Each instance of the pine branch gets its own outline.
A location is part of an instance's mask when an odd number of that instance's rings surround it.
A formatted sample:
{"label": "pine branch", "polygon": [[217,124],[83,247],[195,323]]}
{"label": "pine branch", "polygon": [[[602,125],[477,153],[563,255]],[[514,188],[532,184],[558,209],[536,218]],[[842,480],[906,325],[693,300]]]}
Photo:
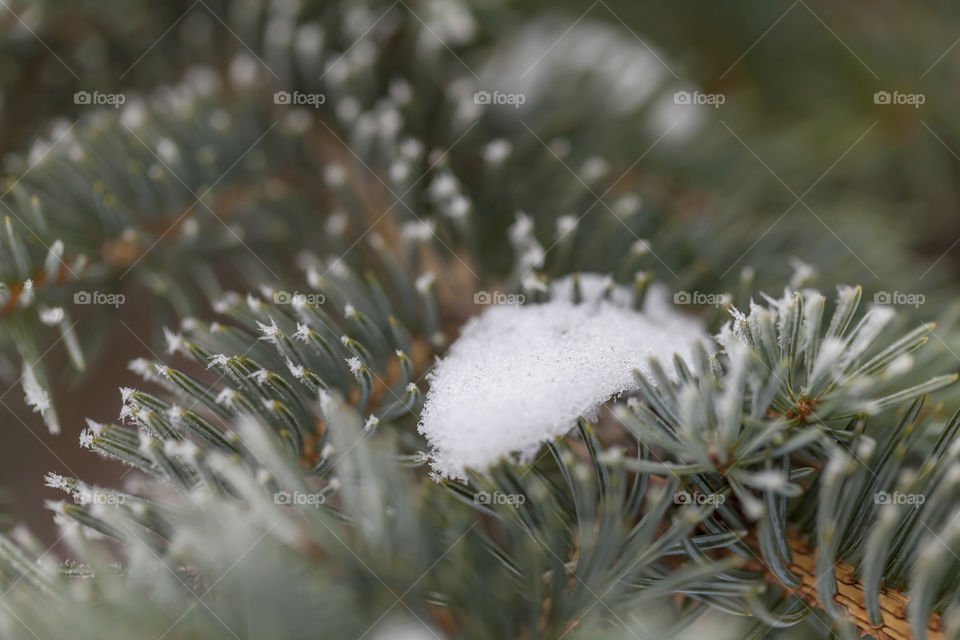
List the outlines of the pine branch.
{"label": "pine branch", "polygon": [[[374,635],[369,623],[396,609],[460,637],[593,637],[623,632],[670,639],[715,614],[710,630],[737,628],[729,614],[753,619],[762,632],[801,621],[800,599],[864,633],[948,637],[960,603],[960,583],[938,536],[955,543],[960,421],[923,408],[924,398],[955,382],[925,346],[932,323],[903,333],[893,310],[876,306],[860,316],[861,288],[841,287],[834,308],[811,286],[815,269],[798,261],[782,298],[755,297],[790,276],[779,255],[789,248],[837,279],[839,258],[801,223],[783,220],[756,249],[742,232],[743,216],[675,196],[656,162],[636,171],[637,141],[622,135],[631,118],[596,110],[577,93],[609,95],[625,83],[603,71],[607,60],[652,60],[632,35],[586,24],[557,33],[539,22],[504,41],[498,21],[454,3],[438,3],[422,16],[405,3],[250,3],[219,13],[255,50],[232,61],[228,90],[209,92],[220,77],[208,69],[116,118],[94,113],[43,163],[20,162],[22,179],[3,201],[26,222],[7,225],[0,240],[0,316],[17,330],[29,403],[56,425],[38,358],[35,310],[44,324],[66,326],[66,310],[37,308],[63,300],[82,282],[110,282],[119,270],[166,297],[176,319],[165,332],[168,358],[130,363],[152,390],[123,388],[119,424],[89,422],[80,444],[142,472],[143,480],[119,491],[50,473],[45,480],[69,499],[50,503],[68,549],[59,559],[22,530],[0,540],[3,634],[92,637],[166,636],[201,599],[212,616],[187,616],[176,635],[199,637],[284,634],[294,637]],[[603,285],[594,302],[616,298],[634,313],[652,298],[654,271],[667,268],[680,287],[713,291],[720,302],[703,314],[711,323],[731,310],[734,319],[718,336],[722,347],[648,365],[610,406],[620,446],[605,450],[597,429],[581,416],[574,432],[543,444],[536,458],[509,438],[530,425],[516,411],[503,438],[510,455],[491,468],[465,469],[469,482],[426,481],[430,447],[417,431],[424,373],[478,308],[469,304],[480,286],[527,298],[517,313],[584,305],[589,281]],[[581,45],[543,57],[523,115],[479,104],[474,93],[508,81],[536,43],[551,51],[563,38]],[[628,99],[623,112],[649,113],[677,87],[665,76]],[[888,489],[921,493],[928,501],[914,511],[878,506],[873,496]],[[735,305],[715,264],[735,264],[746,252],[761,268],[742,270]],[[324,94],[315,112],[271,103],[274,90]],[[897,262],[899,253],[866,238],[855,252]],[[481,406],[499,401],[475,374],[468,384]],[[245,155],[274,121],[279,139]],[[273,265],[295,263],[306,273],[305,283]],[[62,264],[78,271],[77,281],[63,282]],[[236,275],[223,295],[220,269]],[[680,504],[692,495],[708,496],[708,504]],[[482,430],[480,410],[463,422]],[[210,213],[179,220],[196,205]],[[253,244],[255,260],[231,236]],[[274,87],[260,62],[281,78]],[[935,443],[920,434],[940,429]]]}

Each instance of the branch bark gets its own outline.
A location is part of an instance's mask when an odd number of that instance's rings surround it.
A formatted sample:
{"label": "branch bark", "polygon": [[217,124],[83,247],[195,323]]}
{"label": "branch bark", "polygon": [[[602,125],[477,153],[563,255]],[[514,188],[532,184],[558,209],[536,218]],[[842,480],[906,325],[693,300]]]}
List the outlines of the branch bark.
{"label": "branch bark", "polygon": [[[914,640],[907,617],[908,596],[897,590],[880,590],[879,601],[883,622],[880,626],[871,625],[866,610],[863,583],[855,578],[855,567],[839,560],[835,566],[837,581],[837,591],[834,595],[834,604],[846,613],[848,620],[855,626],[860,637],[870,636],[880,640]],[[809,605],[823,608],[816,590],[815,561],[816,551],[811,549],[803,535],[791,532],[788,536],[793,561],[789,568],[801,578],[801,585],[795,589],[787,589],[767,570],[768,580],[801,598]],[[927,622],[927,640],[943,640],[942,621],[939,615],[932,613]]]}

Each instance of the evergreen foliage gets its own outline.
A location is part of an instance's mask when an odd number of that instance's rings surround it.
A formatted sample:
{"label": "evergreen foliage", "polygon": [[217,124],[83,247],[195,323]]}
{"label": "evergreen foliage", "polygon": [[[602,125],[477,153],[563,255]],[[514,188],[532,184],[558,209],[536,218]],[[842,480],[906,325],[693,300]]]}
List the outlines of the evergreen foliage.
{"label": "evergreen foliage", "polygon": [[[767,192],[721,197],[689,139],[673,140],[657,114],[683,84],[656,66],[676,53],[640,45],[621,24],[591,20],[569,29],[573,45],[538,59],[570,24],[523,7],[432,1],[292,2],[200,2],[136,3],[135,30],[99,2],[10,4],[0,44],[23,58],[0,65],[3,92],[23,91],[25,66],[67,66],[70,76],[45,88],[62,108],[12,119],[7,184],[0,196],[0,350],[28,405],[48,427],[131,471],[120,486],[104,487],[51,471],[43,481],[64,496],[46,503],[60,529],[53,547],[4,515],[0,540],[0,633],[5,638],[557,638],[812,637],[943,638],[960,636],[960,445],[954,350],[960,340],[946,265],[930,270],[927,306],[903,309],[868,302],[876,292],[928,275],[908,242],[810,232],[809,217],[766,218]],[[568,292],[577,305],[594,273],[605,274],[603,297],[623,296],[639,309],[656,280],[674,293],[711,292],[711,304],[694,308],[717,344],[701,344],[690,357],[637,363],[636,385],[524,460],[509,457],[455,480],[430,474],[431,444],[417,431],[433,368],[492,291],[536,306]],[[93,375],[121,314],[133,306],[163,327],[129,365],[117,420],[76,415],[54,397],[54,377]],[[83,54],[63,60],[35,43],[57,42],[75,16]],[[120,107],[68,104],[69,90],[123,97]],[[44,362],[50,350],[64,350],[75,372],[52,371]],[[478,92],[524,96],[521,108],[477,98]],[[159,37],[155,52],[131,45],[144,32]],[[48,121],[28,146],[16,132]],[[881,216],[872,223],[887,237],[897,224]],[[536,82],[519,83],[515,71],[529,67]],[[37,39],[25,48],[23,26]]]}

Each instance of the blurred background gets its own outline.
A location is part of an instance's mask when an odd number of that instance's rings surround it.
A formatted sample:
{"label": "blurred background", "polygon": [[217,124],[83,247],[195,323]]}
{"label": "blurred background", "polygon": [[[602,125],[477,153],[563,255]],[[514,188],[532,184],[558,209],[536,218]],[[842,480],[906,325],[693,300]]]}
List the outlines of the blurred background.
{"label": "blurred background", "polygon": [[[667,229],[666,268],[681,272],[685,281],[734,288],[744,266],[764,265],[758,281],[780,287],[810,264],[824,289],[839,281],[863,283],[866,297],[899,295],[907,312],[923,319],[941,316],[957,298],[960,245],[960,95],[960,10],[955,3],[688,0],[677,3],[600,0],[582,2],[411,0],[363,3],[294,1],[5,0],[0,8],[0,150],[6,174],[16,180],[33,169],[58,127],[72,126],[92,110],[77,92],[132,95],[179,82],[201,63],[226,79],[238,55],[252,56],[270,69],[280,88],[309,87],[330,80],[287,70],[276,51],[300,46],[281,20],[285,15],[298,23],[336,13],[351,29],[324,31],[323,44],[354,58],[401,11],[420,29],[414,57],[398,42],[396,55],[379,60],[376,92],[398,73],[412,79],[417,98],[431,106],[453,90],[523,97],[523,104],[486,113],[470,140],[510,139],[518,159],[498,188],[502,201],[491,199],[486,249],[494,266],[514,211],[523,208],[541,225],[571,211],[547,210],[538,199],[561,183],[525,169],[524,157],[601,158],[619,179],[614,194],[638,194]],[[84,419],[114,420],[121,404],[118,387],[134,383],[126,362],[162,349],[159,331],[179,314],[152,304],[150,289],[131,283],[124,307],[99,320],[85,373],[72,372],[66,354],[53,350],[45,359],[64,432],[53,436],[22,401],[17,364],[2,362],[0,472],[7,514],[49,536],[53,529],[41,502],[57,493],[42,487],[43,472],[55,471],[106,484],[118,481],[125,469],[77,447]],[[451,146],[460,112],[426,108],[407,126],[424,139]],[[582,268],[605,268],[602,252],[581,251]],[[470,171],[466,145],[451,156],[451,165]],[[306,224],[322,225],[326,214],[320,205]],[[597,207],[580,224],[609,214]],[[119,119],[122,107],[105,116]]]}

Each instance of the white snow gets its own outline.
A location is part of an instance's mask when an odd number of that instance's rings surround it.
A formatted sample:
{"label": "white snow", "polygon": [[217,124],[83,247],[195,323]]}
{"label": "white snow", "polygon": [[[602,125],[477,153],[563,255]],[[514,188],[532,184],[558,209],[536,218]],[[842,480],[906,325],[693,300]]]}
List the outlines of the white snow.
{"label": "white snow", "polygon": [[580,273],[581,304],[572,304],[573,280],[568,277],[551,285],[551,302],[521,306],[493,306],[464,325],[460,337],[432,372],[419,428],[432,446],[432,466],[440,476],[465,479],[466,467],[481,470],[516,452],[521,460],[530,460],[542,444],[575,428],[578,417],[594,418],[600,406],[611,397],[636,388],[633,369],[649,375],[649,360],[656,357],[669,373],[674,352],[689,362],[697,340],[710,349],[711,342],[698,319],[679,313],[667,301],[665,287],[654,286],[648,291],[642,312],[631,309],[632,292],[628,287],[614,286],[607,276]]}

